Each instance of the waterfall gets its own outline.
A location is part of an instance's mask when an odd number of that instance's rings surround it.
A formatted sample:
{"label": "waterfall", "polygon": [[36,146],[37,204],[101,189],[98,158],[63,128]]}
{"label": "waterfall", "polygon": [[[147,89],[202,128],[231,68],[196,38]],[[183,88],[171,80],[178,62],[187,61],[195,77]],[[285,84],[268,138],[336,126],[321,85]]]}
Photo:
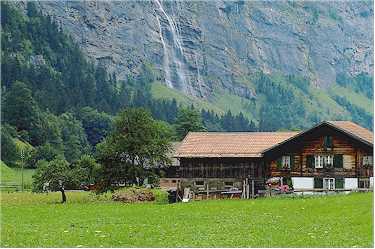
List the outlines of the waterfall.
{"label": "waterfall", "polygon": [[[154,0],[160,12],[165,19],[168,26],[164,27],[157,16],[157,19],[159,27],[160,37],[163,47],[164,58],[163,61],[163,68],[165,72],[166,83],[169,87],[174,88],[178,88],[182,90],[187,93],[191,93],[190,85],[186,76],[186,70],[185,57],[182,44],[182,40],[178,29],[172,17],[168,15],[164,9],[162,4],[160,0]],[[168,31],[170,34],[170,40],[168,35]]]}
{"label": "waterfall", "polygon": [[173,20],[165,11],[160,1],[159,0],[155,0],[160,10],[166,18],[168,22],[172,36],[173,41],[176,47],[177,47],[183,57],[183,50],[180,36],[178,31],[177,30],[176,25]]}
{"label": "waterfall", "polygon": [[164,56],[163,57],[163,67],[165,74],[165,80],[168,87],[173,88],[173,85],[171,79],[170,73],[169,58],[169,54],[163,37],[162,32],[160,21],[158,17],[156,16],[159,28],[160,39],[162,43]]}

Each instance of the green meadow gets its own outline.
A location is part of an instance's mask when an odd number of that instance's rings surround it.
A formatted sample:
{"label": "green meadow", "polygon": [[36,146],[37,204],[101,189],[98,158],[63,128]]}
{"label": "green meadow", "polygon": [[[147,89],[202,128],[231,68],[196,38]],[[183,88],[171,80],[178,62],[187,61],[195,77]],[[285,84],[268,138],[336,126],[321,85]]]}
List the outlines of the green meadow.
{"label": "green meadow", "polygon": [[[7,166],[4,162],[0,161],[0,180],[1,190],[4,191],[14,191],[15,189],[14,185],[17,185],[17,189],[21,189],[22,177],[22,170],[19,168],[12,168]],[[32,177],[36,170],[32,169],[24,169],[23,172],[24,189],[31,189],[32,185]]]}
{"label": "green meadow", "polygon": [[157,203],[137,204],[125,204],[112,202],[109,194],[100,196],[85,192],[67,192],[68,203],[59,205],[60,193],[39,194],[27,193],[1,193],[2,218],[1,225],[1,247],[373,247],[373,193],[360,193],[332,196],[268,198],[252,200],[237,200],[197,201],[190,203],[164,204]]}

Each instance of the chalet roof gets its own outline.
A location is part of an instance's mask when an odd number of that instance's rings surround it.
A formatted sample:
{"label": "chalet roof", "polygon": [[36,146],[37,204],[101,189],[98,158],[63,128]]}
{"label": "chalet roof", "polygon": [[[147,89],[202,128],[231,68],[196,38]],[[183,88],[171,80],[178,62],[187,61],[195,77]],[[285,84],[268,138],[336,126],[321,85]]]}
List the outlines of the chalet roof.
{"label": "chalet roof", "polygon": [[307,133],[322,126],[327,126],[327,125],[345,134],[370,146],[373,146],[373,132],[370,131],[350,121],[323,121],[317,125],[292,137],[285,140],[280,143],[270,147],[264,150],[263,153],[274,150],[275,148],[279,148],[279,146],[287,143],[296,139],[297,138],[301,137]]}
{"label": "chalet roof", "polygon": [[183,157],[187,158],[200,157],[262,157],[264,153],[280,146],[314,129],[327,125],[356,139],[370,146],[373,146],[373,132],[370,131],[350,121],[325,121],[303,132],[189,132],[177,149],[174,156],[177,158]]}
{"label": "chalet roof", "polygon": [[175,157],[262,157],[263,150],[271,147],[285,140],[298,134],[298,132],[189,132],[176,151]]}
{"label": "chalet roof", "polygon": [[373,144],[373,132],[369,131],[369,130],[358,125],[350,121],[327,121],[327,123],[332,124],[332,125],[348,134],[361,139],[371,144]]}

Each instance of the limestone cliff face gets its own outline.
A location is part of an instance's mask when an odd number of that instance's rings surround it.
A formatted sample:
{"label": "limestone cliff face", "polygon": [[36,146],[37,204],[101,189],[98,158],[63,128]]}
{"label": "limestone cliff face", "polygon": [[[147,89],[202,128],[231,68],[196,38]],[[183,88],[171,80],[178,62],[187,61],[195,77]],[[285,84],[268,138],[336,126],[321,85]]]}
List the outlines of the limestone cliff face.
{"label": "limestone cliff face", "polygon": [[229,1],[181,1],[175,2],[154,0],[152,1],[112,1],[108,2],[98,1],[75,2],[57,1],[50,2],[42,1],[38,3],[43,12],[54,17],[62,26],[78,42],[89,57],[116,73],[119,78],[124,78],[127,74],[139,72],[141,63],[150,63],[159,73],[159,80],[172,88],[179,89],[187,94],[202,97],[210,95],[213,89],[224,88],[239,96],[251,98],[256,94],[251,87],[246,87],[243,81],[251,72],[280,73],[286,75],[300,75],[309,78],[313,84],[323,88],[336,81],[336,74],[343,73],[354,75],[364,72],[373,73],[373,13],[372,2],[362,1],[293,2]]}

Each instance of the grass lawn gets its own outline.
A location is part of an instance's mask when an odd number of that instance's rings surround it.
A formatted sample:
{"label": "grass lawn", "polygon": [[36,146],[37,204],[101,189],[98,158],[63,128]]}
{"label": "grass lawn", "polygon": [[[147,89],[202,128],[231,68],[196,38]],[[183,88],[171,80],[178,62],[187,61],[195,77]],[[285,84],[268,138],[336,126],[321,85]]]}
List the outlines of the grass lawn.
{"label": "grass lawn", "polygon": [[2,211],[1,232],[1,247],[8,247],[302,247],[373,247],[373,194],[363,193],[331,196],[296,198],[274,198],[251,200],[226,200],[171,204],[124,204],[111,202],[109,195],[96,199],[94,195],[83,192],[68,192],[68,204],[58,204],[60,197],[59,193],[45,194],[19,193],[2,193],[1,198]]}

